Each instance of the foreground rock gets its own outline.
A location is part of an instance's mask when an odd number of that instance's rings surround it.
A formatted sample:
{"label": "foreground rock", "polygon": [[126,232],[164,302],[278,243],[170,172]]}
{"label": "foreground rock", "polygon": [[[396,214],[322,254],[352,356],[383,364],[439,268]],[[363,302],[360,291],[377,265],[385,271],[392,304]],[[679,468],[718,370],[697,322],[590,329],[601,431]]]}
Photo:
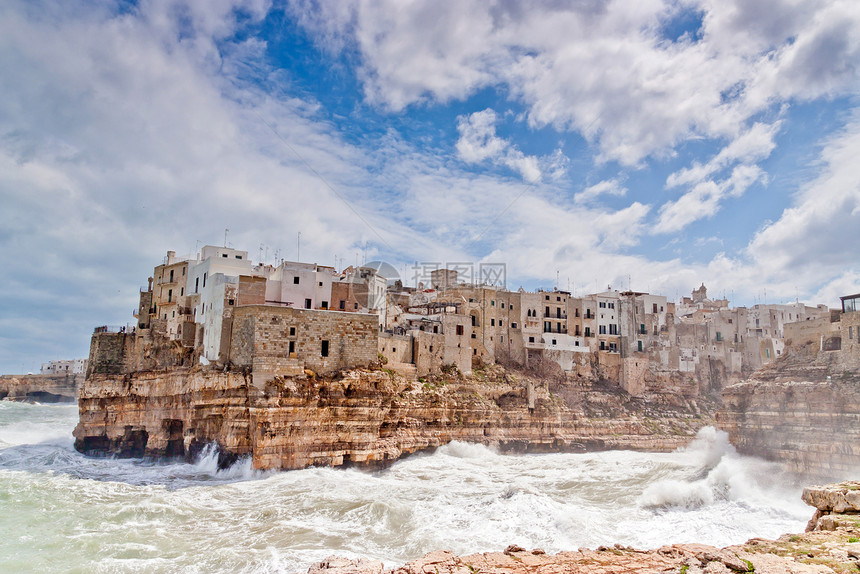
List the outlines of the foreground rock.
{"label": "foreground rock", "polygon": [[560,383],[550,386],[494,366],[464,378],[457,374],[414,382],[391,371],[358,369],[322,378],[309,371],[300,376],[276,377],[260,389],[247,373],[196,368],[140,372],[125,375],[91,374],[80,391],[80,422],[74,432],[77,449],[85,453],[127,456],[191,456],[213,441],[221,447],[223,464],[240,455],[251,455],[256,469],[296,469],[312,465],[387,464],[406,454],[460,440],[490,445],[509,451],[534,452],[618,449],[670,451],[687,444],[700,428],[713,422],[705,408],[674,396],[642,402],[622,392]]}
{"label": "foreground rock", "polygon": [[[601,574],[651,573],[722,574],[753,572],[760,574],[812,574],[860,572],[860,515],[853,505],[853,493],[860,492],[860,482],[807,488],[802,498],[817,508],[815,530],[802,534],[784,535],[777,540],[753,539],[744,544],[721,548],[697,544],[679,544],[644,551],[618,545],[594,550],[586,549],[549,555],[538,549],[529,551],[512,545],[503,552],[493,552],[459,556],[447,551],[433,552],[397,568],[385,570],[381,562],[364,559],[352,560],[344,558],[331,557],[309,569],[309,574],[474,574],[479,573],[532,574],[574,574],[578,573]],[[833,514],[837,509],[844,514]]]}

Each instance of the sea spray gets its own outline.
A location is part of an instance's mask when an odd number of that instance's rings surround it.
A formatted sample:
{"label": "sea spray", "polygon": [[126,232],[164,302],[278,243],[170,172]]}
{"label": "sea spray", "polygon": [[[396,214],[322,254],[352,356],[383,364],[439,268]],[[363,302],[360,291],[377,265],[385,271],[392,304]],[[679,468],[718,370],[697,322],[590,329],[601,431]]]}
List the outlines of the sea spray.
{"label": "sea spray", "polygon": [[[665,454],[616,451],[578,454],[504,455],[482,445],[454,443],[400,461],[385,470],[370,472],[353,469],[312,468],[288,472],[257,472],[247,458],[219,471],[215,449],[205,449],[195,463],[88,458],[73,450],[70,436],[77,412],[67,407],[28,405],[0,408],[0,566],[0,571],[185,572],[305,572],[310,564],[332,554],[378,558],[391,566],[440,548],[461,554],[502,549],[511,543],[552,552],[618,542],[644,548],[675,542],[738,543],[754,536],[770,537],[802,529],[811,512],[799,499],[800,491],[768,463],[737,455],[719,431],[705,429],[686,450]],[[23,421],[35,425],[13,438],[9,433]]]}

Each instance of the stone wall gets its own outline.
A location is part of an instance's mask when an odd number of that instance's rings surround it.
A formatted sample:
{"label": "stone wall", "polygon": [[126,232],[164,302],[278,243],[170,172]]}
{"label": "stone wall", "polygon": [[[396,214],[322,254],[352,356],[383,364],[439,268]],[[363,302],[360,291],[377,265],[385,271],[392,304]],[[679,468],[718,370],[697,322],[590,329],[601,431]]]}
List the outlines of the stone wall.
{"label": "stone wall", "polygon": [[230,359],[233,364],[240,367],[250,367],[254,375],[254,384],[258,387],[278,374],[295,374],[306,368],[322,373],[329,373],[340,369],[372,365],[377,359],[378,320],[375,315],[332,311],[309,310],[258,305],[236,307],[234,312]]}

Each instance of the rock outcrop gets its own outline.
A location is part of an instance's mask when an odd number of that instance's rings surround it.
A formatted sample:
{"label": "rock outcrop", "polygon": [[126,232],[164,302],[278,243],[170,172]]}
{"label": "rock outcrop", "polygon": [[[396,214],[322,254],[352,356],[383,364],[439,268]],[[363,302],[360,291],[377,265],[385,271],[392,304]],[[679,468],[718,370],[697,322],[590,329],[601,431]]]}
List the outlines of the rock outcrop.
{"label": "rock outcrop", "polygon": [[671,451],[687,443],[701,427],[713,422],[707,409],[691,402],[672,403],[673,397],[665,397],[663,405],[636,400],[619,390],[577,389],[573,384],[548,386],[497,367],[477,370],[473,376],[453,375],[412,382],[392,371],[362,369],[341,372],[326,378],[310,372],[298,376],[276,377],[259,388],[248,373],[200,368],[141,372],[122,375],[92,374],[80,389],[80,421],[74,433],[78,450],[87,453],[126,456],[192,456],[208,443],[218,443],[225,463],[238,456],[251,455],[256,469],[295,469],[313,465],[375,465],[389,463],[404,455],[459,440],[485,444],[512,451],[576,451],[614,449]]}
{"label": "rock outcrop", "polygon": [[[478,573],[533,574],[537,573],[594,574],[606,573],[621,574],[666,572],[692,574],[727,574],[753,572],[760,574],[826,574],[856,572],[860,569],[860,514],[844,514],[841,519],[826,523],[828,528],[820,528],[801,534],[786,534],[776,540],[752,539],[743,544],[722,548],[698,544],[677,544],[650,550],[639,550],[619,545],[565,552],[550,555],[539,549],[529,551],[517,546],[510,546],[502,552],[491,552],[460,556],[447,551],[436,551],[396,568],[386,570],[381,562],[367,559],[350,559],[333,556],[311,567],[308,574],[473,574]],[[860,491],[860,482],[808,488],[802,498],[818,508],[816,514],[854,506],[852,493]]]}
{"label": "rock outcrop", "polygon": [[34,374],[32,375],[6,375],[0,376],[0,399],[49,403],[64,402],[74,402],[77,398],[78,389],[84,382],[84,374],[74,375],[52,375]]}

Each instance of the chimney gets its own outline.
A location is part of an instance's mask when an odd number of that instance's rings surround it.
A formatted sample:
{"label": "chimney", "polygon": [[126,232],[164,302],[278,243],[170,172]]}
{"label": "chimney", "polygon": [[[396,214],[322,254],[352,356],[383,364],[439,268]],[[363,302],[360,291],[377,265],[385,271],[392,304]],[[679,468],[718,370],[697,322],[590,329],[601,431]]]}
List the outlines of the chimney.
{"label": "chimney", "polygon": [[175,260],[175,255],[176,255],[175,251],[171,250],[167,251],[167,265],[173,264]]}

